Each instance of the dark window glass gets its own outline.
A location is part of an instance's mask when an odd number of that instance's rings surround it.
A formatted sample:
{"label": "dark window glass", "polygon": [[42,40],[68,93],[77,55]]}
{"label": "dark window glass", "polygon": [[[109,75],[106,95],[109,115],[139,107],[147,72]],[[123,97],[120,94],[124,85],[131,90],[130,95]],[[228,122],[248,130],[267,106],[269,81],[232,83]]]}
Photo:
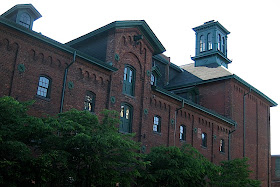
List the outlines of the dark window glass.
{"label": "dark window glass", "polygon": [[180,128],[180,140],[184,140],[185,142],[186,138],[186,126],[185,125],[181,125]]}
{"label": "dark window glass", "polygon": [[207,147],[207,134],[203,132],[201,135],[202,141],[202,145],[203,147]]}
{"label": "dark window glass", "polygon": [[153,131],[155,132],[159,132],[160,134],[161,130],[161,118],[158,116],[154,116]]}
{"label": "dark window glass", "polygon": [[219,151],[224,153],[225,151],[225,143],[224,139],[222,139],[220,140]]}
{"label": "dark window glass", "polygon": [[31,23],[31,19],[29,15],[27,13],[23,13],[23,15],[22,13],[19,20],[19,24],[27,28],[30,28]]}
{"label": "dark window glass", "polygon": [[119,129],[120,133],[121,132],[131,133],[132,131],[132,107],[130,105],[126,104],[122,104],[121,106],[120,117],[121,121]]}
{"label": "dark window glass", "polygon": [[128,66],[126,66],[124,70],[123,87],[123,93],[134,96],[134,87],[135,77],[135,73],[134,69]]}
{"label": "dark window glass", "polygon": [[84,110],[86,110],[93,113],[94,112],[95,100],[95,94],[93,92],[87,91],[86,94],[84,102]]}

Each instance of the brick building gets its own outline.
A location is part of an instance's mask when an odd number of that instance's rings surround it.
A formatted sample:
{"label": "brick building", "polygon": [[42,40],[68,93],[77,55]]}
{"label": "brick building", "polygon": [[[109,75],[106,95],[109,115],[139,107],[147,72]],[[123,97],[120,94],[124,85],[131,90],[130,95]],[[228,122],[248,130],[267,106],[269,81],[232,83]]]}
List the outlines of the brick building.
{"label": "brick building", "polygon": [[21,101],[30,100],[36,101],[31,110],[32,115],[56,114],[74,108],[81,110],[87,110],[98,115],[103,108],[120,111],[121,123],[118,130],[122,133],[136,133],[135,140],[141,142],[143,152],[149,151],[151,147],[160,145],[173,146],[180,146],[185,143],[190,144],[197,149],[212,162],[216,164],[223,160],[244,157],[249,157],[250,169],[254,171],[251,177],[262,181],[263,186],[271,186],[270,121],[270,108],[277,105],[274,101],[227,69],[231,62],[227,57],[227,36],[230,32],[218,22],[211,21],[194,28],[196,35],[196,53],[193,58],[194,63],[179,67],[170,62],[170,58],[163,55],[164,47],[145,21],[116,21],[69,42],[62,44],[38,33],[32,31],[33,22],[42,16],[31,4],[15,6],[0,16],[0,96],[9,95]]}

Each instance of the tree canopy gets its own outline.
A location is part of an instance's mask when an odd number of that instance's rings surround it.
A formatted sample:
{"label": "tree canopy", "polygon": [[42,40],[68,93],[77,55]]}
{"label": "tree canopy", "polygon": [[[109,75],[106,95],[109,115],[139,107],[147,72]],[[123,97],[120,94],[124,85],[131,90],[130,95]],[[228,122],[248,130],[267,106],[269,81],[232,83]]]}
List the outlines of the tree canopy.
{"label": "tree canopy", "polygon": [[250,172],[248,168],[247,159],[237,159],[229,161],[223,161],[220,166],[216,166],[204,157],[194,148],[189,145],[185,145],[180,148],[176,147],[155,147],[147,154],[140,154],[140,144],[132,140],[133,134],[125,134],[119,133],[117,128],[120,121],[118,112],[105,110],[101,113],[100,118],[86,111],[71,110],[53,117],[40,118],[28,115],[27,110],[33,102],[20,102],[10,97],[1,97],[0,102],[0,186],[7,186],[78,186],[115,186],[119,183],[123,186],[135,185],[140,186],[207,186],[259,186],[260,182],[249,178]]}

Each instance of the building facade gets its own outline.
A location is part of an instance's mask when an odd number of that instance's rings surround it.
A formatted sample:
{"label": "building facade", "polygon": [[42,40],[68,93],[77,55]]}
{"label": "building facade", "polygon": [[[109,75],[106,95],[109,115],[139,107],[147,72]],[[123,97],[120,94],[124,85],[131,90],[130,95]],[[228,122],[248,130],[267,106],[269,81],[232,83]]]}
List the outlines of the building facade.
{"label": "building facade", "polygon": [[159,40],[145,21],[116,21],[69,42],[62,44],[32,30],[33,22],[42,16],[31,4],[15,6],[0,16],[0,96],[11,96],[21,101],[36,100],[29,113],[37,116],[52,115],[75,108],[81,110],[86,110],[98,115],[101,110],[106,109],[120,111],[120,122],[119,129],[120,133],[136,133],[135,140],[141,142],[143,153],[148,152],[151,147],[160,145],[173,146],[180,146],[185,143],[190,144],[197,149],[212,162],[216,164],[223,160],[245,157],[249,158],[250,169],[254,171],[251,177],[262,181],[263,186],[271,186],[270,121],[270,107],[277,106],[275,102],[245,81],[227,70],[228,66],[231,62],[227,57],[227,36],[230,32],[218,22],[211,21],[194,28],[196,35],[196,53],[193,58],[194,63],[179,67],[172,63],[169,58],[162,54],[166,50]]}

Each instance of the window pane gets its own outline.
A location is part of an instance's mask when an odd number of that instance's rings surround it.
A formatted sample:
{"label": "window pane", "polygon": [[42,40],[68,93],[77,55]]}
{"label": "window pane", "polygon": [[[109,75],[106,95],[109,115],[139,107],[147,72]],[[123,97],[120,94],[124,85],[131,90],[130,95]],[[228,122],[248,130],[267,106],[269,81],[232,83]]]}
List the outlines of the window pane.
{"label": "window pane", "polygon": [[48,97],[49,88],[49,84],[50,82],[48,78],[44,77],[40,76],[42,77],[39,77],[39,81],[37,91],[37,95],[45,97]]}

